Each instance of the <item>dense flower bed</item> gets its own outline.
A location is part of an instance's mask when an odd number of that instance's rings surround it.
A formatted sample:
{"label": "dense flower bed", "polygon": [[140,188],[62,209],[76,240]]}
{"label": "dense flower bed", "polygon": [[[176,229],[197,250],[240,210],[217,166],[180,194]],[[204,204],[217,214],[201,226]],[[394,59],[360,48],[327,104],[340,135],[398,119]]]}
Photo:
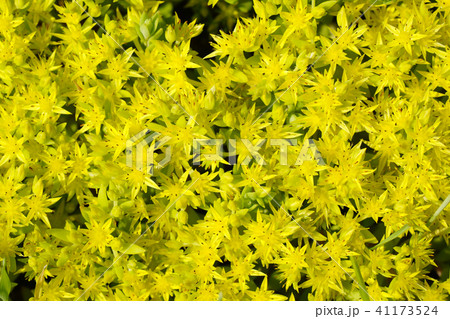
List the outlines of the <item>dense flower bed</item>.
{"label": "dense flower bed", "polygon": [[[449,216],[448,212],[450,121],[450,4],[447,0],[397,1],[216,0],[166,1],[123,0],[69,1],[41,0],[6,0],[0,2],[0,224],[0,299],[70,300],[448,300],[450,291]],[[146,129],[167,136],[172,155],[168,164],[149,172],[127,163],[127,141]],[[224,140],[223,158],[202,156],[200,166],[193,162],[194,139]],[[311,140],[322,161],[303,152]],[[231,140],[236,141],[236,163],[230,162]],[[289,139],[289,145],[270,144],[273,139]],[[165,158],[164,150],[155,153],[157,162]],[[211,48],[207,36],[212,33]]]}

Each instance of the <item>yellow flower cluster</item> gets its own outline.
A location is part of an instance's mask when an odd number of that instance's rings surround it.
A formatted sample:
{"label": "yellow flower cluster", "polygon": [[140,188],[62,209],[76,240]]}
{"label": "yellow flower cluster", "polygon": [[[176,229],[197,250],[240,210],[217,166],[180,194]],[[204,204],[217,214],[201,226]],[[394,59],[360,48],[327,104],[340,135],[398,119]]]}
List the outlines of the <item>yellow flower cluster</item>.
{"label": "yellow flower cluster", "polygon": [[[0,9],[0,299],[16,297],[39,300],[448,300],[450,291],[449,217],[450,129],[450,6],[443,0],[350,1],[264,0],[189,1],[191,5],[207,23],[207,13],[220,7],[226,10],[209,21],[218,26],[233,25],[233,30],[213,33],[212,52],[203,58],[193,49],[194,38],[205,37],[204,24],[181,21],[172,8],[178,1],[37,0],[31,1],[3,0]],[[146,129],[167,136],[172,158],[168,164],[151,172],[127,165],[127,141]],[[201,158],[201,165],[193,165],[193,139],[235,140],[236,165],[231,163],[232,145],[227,141],[221,161]],[[323,161],[305,156],[299,165],[305,143],[313,139]],[[290,141],[288,147],[267,142],[274,139]],[[166,154],[155,151],[155,159],[160,162]],[[258,161],[252,148],[264,159]]]}

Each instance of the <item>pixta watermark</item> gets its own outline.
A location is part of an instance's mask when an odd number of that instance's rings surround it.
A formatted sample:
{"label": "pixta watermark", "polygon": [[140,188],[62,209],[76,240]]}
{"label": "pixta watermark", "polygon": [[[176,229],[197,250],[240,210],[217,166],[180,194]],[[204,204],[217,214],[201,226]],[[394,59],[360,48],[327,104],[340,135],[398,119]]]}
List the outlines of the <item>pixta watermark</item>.
{"label": "pixta watermark", "polygon": [[[289,138],[291,139],[260,139],[252,143],[249,139],[192,139],[192,165],[196,166],[201,165],[202,161],[215,162],[225,162],[231,165],[236,165],[240,153],[245,152],[245,157],[240,161],[239,165],[249,165],[252,160],[259,165],[267,165],[267,161],[260,153],[261,149],[264,145],[273,147],[275,152],[277,147],[279,150],[279,165],[288,166],[288,151],[289,147],[298,146],[300,140]],[[160,169],[169,164],[172,159],[172,148],[169,142],[171,138],[160,133],[145,129],[131,138],[126,143],[126,164],[130,167],[134,167],[138,170],[152,175],[155,169]],[[325,164],[320,153],[312,139],[306,139],[293,164],[295,166],[301,165],[305,160],[315,160],[319,166]],[[163,154],[163,158],[157,163],[155,159],[155,153]],[[224,148],[227,148],[226,156],[224,156]]]}

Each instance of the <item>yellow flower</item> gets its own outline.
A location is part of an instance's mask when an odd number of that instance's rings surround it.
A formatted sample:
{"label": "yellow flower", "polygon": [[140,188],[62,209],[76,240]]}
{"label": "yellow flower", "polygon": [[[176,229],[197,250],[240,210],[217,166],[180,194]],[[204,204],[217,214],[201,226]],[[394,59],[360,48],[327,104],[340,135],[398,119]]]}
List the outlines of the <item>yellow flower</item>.
{"label": "yellow flower", "polygon": [[85,246],[84,245],[84,250],[99,251],[101,256],[104,256],[106,247],[110,246],[111,242],[114,238],[111,234],[115,229],[111,227],[112,223],[112,219],[109,219],[103,222],[98,222],[94,220],[87,224],[88,229],[80,231],[87,236],[88,240]]}
{"label": "yellow flower", "polygon": [[51,198],[46,194],[44,192],[44,185],[41,179],[35,177],[33,181],[32,190],[32,194],[27,196],[24,200],[25,202],[27,212],[28,210],[27,218],[27,222],[36,219],[40,219],[47,225],[50,229],[51,227],[47,214],[53,211],[48,207],[57,202],[61,198]]}

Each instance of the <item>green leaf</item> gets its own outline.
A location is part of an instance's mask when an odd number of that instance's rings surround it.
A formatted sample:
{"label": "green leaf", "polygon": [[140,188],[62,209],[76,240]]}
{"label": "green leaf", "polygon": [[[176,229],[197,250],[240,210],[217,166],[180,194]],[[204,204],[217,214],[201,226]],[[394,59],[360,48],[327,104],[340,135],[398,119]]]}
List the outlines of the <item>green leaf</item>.
{"label": "green leaf", "polygon": [[40,298],[42,293],[42,289],[45,279],[45,271],[47,267],[47,265],[45,265],[42,270],[39,276],[36,281],[35,292],[34,291],[35,298],[39,299]]}
{"label": "green leaf", "polygon": [[99,190],[98,195],[98,201],[100,205],[103,209],[107,209],[108,207],[108,200],[106,186],[102,185]]}
{"label": "green leaf", "polygon": [[392,234],[387,238],[383,240],[375,246],[371,248],[372,250],[377,248],[399,237],[405,232],[410,229],[410,227],[409,225],[405,225],[400,229]]}
{"label": "green leaf", "polygon": [[328,11],[330,8],[334,6],[337,2],[338,1],[327,1],[323,2],[317,5],[317,6],[322,8]]}
{"label": "green leaf", "polygon": [[150,34],[148,30],[148,25],[145,23],[140,25],[140,31],[145,40],[147,40],[150,36]]}
{"label": "green leaf", "polygon": [[246,75],[241,71],[237,70],[232,70],[231,72],[232,76],[232,80],[239,83],[244,83],[248,81],[248,79]]}
{"label": "green leaf", "polygon": [[364,238],[366,243],[370,243],[374,244],[377,243],[377,240],[375,236],[368,230],[367,229],[363,229],[362,231],[361,229],[361,234]]}
{"label": "green leaf", "polygon": [[361,274],[359,267],[354,256],[350,256],[350,259],[352,263],[353,268],[355,272],[356,278],[357,284],[358,282],[361,298],[365,301],[370,301],[371,298],[370,297],[366,289],[366,286]]}
{"label": "green leaf", "polygon": [[132,244],[130,247],[123,251],[124,254],[140,254],[145,252],[146,250],[143,248],[135,244]]}
{"label": "green leaf", "polygon": [[392,0],[380,0],[374,5],[378,6],[382,6],[385,5],[390,4],[394,1]]}
{"label": "green leaf", "polygon": [[22,10],[22,9],[26,9],[30,4],[29,0],[27,3],[25,0],[15,0],[14,2],[17,9]]}
{"label": "green leaf", "polygon": [[264,19],[266,19],[266,12],[264,6],[261,2],[257,0],[253,0],[253,8],[258,17],[260,17]]}
{"label": "green leaf", "polygon": [[12,273],[16,272],[17,268],[16,260],[15,256],[11,256],[9,260],[10,260],[9,269],[10,272]]}
{"label": "green leaf", "polygon": [[427,226],[431,225],[436,219],[439,215],[450,202],[450,195],[447,196],[447,197],[437,210],[435,212],[432,217],[431,217],[427,223]]}
{"label": "green leaf", "polygon": [[70,233],[68,230],[64,229],[49,229],[48,232],[51,235],[61,240],[68,242],[70,242]]}
{"label": "green leaf", "polygon": [[5,261],[3,261],[3,265],[1,273],[0,282],[0,299],[2,299],[4,301],[8,301],[9,299],[9,295],[11,291],[12,285],[11,287],[11,282],[6,271],[6,265]]}

